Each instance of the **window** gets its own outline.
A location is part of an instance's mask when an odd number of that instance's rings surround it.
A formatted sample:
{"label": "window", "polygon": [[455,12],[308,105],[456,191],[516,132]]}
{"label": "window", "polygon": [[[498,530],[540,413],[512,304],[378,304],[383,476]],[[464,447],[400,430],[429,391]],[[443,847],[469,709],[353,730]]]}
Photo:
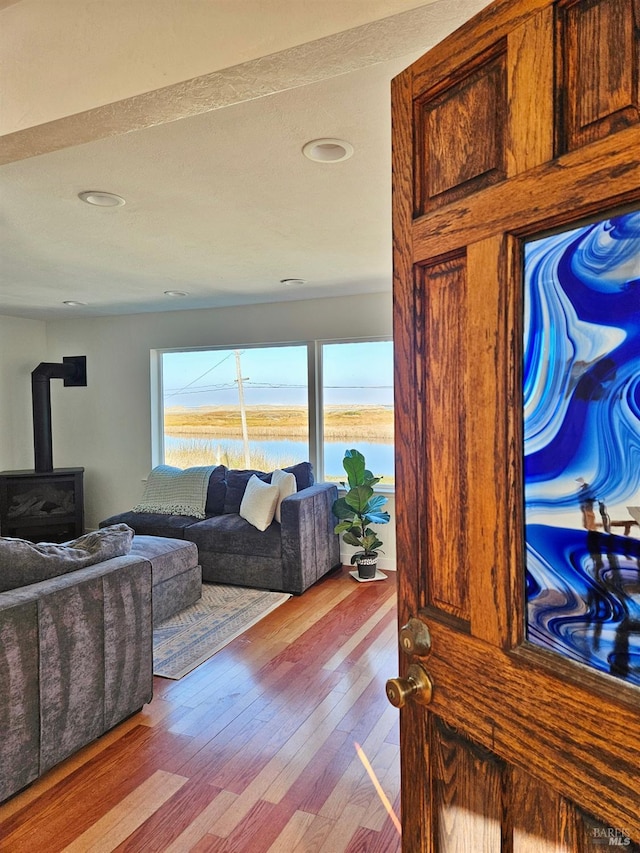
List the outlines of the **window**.
{"label": "window", "polygon": [[364,454],[369,469],[377,476],[381,477],[381,486],[394,484],[393,403],[393,345],[391,341],[352,341],[341,343],[325,343],[322,348],[323,440],[324,480],[341,481],[346,477],[342,463],[345,449],[354,447]]}
{"label": "window", "polygon": [[206,464],[224,464],[229,467],[268,470],[284,467],[309,458],[314,464],[317,479],[340,481],[345,477],[342,465],[345,449],[355,447],[365,454],[369,469],[382,478],[381,485],[394,485],[393,419],[393,342],[385,341],[312,342],[305,344],[164,352],[160,353],[163,448],[162,461],[180,468]]}
{"label": "window", "polygon": [[271,470],[309,458],[308,430],[308,372],[307,345],[246,348],[230,350],[205,350],[162,353],[164,427],[164,462],[182,468],[206,464],[224,464],[232,468],[251,468]]}

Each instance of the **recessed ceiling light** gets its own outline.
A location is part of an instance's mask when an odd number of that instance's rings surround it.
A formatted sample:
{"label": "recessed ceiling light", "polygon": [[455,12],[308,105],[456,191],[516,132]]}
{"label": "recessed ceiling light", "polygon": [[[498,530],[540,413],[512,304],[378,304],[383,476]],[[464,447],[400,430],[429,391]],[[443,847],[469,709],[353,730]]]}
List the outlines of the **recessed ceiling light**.
{"label": "recessed ceiling light", "polygon": [[307,281],[299,278],[286,278],[281,280],[280,279],[280,283],[286,286],[304,285]]}
{"label": "recessed ceiling light", "polygon": [[309,142],[304,145],[302,150],[304,155],[309,159],[316,162],[327,163],[334,163],[343,161],[350,158],[354,152],[353,146],[348,142],[334,138],[320,138]]}
{"label": "recessed ceiling light", "polygon": [[107,192],[94,190],[79,192],[78,197],[84,202],[91,205],[101,207],[110,207],[123,206],[126,202],[123,198],[115,194]]}
{"label": "recessed ceiling light", "polygon": [[79,307],[86,306],[88,303],[82,301],[72,300],[66,300],[62,303],[70,307]]}
{"label": "recessed ceiling light", "polygon": [[184,297],[189,295],[189,293],[184,291],[176,290],[168,290],[164,292],[166,296],[175,297]]}

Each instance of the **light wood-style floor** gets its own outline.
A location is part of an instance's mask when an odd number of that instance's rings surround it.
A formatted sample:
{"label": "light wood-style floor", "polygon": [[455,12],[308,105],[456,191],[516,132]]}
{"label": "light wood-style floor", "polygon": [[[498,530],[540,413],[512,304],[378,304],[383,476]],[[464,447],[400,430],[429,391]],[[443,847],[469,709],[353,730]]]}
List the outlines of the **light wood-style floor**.
{"label": "light wood-style floor", "polygon": [[[384,681],[397,673],[395,572],[384,582],[356,583],[345,568],[329,576],[300,597],[293,598],[179,682],[155,678],[155,699],[142,711],[53,770],[35,784],[0,807],[0,851],[34,853],[106,851],[193,853],[343,853],[396,853],[401,847],[395,820],[385,811],[384,798],[399,817],[398,712],[386,702]],[[364,765],[368,760],[379,783],[380,795]],[[358,743],[366,756],[363,763],[356,750]]]}

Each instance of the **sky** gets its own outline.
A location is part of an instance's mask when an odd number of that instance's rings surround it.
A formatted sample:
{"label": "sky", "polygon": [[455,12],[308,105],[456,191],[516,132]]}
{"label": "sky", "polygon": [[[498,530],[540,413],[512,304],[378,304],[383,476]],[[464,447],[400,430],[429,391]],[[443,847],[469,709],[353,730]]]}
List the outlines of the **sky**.
{"label": "sky", "polygon": [[[391,406],[393,402],[393,353],[391,341],[325,344],[323,348],[324,405],[371,403]],[[162,358],[165,407],[180,406],[193,407],[238,404],[238,392],[236,350],[227,349],[164,353]],[[291,346],[249,347],[238,350],[245,401],[245,405],[307,405],[307,345]]]}

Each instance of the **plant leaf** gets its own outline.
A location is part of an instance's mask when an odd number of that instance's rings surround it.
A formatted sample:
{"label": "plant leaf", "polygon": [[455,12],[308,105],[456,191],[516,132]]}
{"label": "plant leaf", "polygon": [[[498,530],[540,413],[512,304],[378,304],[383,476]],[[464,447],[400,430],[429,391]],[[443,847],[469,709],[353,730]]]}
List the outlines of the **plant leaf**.
{"label": "plant leaf", "polygon": [[368,535],[361,537],[361,543],[364,547],[366,551],[375,551],[384,544],[378,539],[375,533],[371,532],[367,532]]}
{"label": "plant leaf", "polygon": [[343,461],[343,466],[348,476],[348,480],[350,488],[356,487],[365,483],[365,458],[359,451],[352,449],[346,451]]}
{"label": "plant leaf", "polygon": [[367,512],[365,518],[365,522],[368,524],[385,524],[390,521],[390,517],[389,513],[385,512]]}
{"label": "plant leaf", "polygon": [[343,536],[343,540],[346,544],[363,547],[363,544],[360,537],[355,536],[351,531],[346,531]]}
{"label": "plant leaf", "polygon": [[378,512],[388,502],[388,498],[383,495],[373,495],[369,501],[368,507],[367,509],[368,513],[373,512]]}
{"label": "plant leaf", "polygon": [[333,502],[332,513],[339,519],[352,518],[354,513],[353,508],[348,505],[344,497],[342,497]]}
{"label": "plant leaf", "polygon": [[367,512],[369,500],[373,494],[372,488],[366,485],[358,485],[350,490],[345,497],[345,500],[348,506],[352,508],[356,513],[361,515]]}
{"label": "plant leaf", "polygon": [[346,531],[349,531],[355,535],[360,536],[362,533],[362,525],[354,524],[353,520],[348,519],[341,522],[334,528],[334,532],[338,533]]}

